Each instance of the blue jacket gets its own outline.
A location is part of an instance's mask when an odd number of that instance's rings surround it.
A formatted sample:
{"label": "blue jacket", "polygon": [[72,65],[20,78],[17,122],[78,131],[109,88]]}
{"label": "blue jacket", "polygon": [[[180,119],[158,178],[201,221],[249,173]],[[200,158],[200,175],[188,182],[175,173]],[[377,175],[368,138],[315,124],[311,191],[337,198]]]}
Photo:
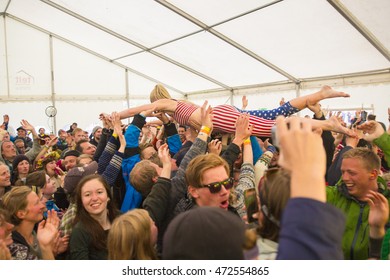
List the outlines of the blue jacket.
{"label": "blue jacket", "polygon": [[[130,182],[130,173],[136,164],[141,160],[138,149],[139,143],[138,139],[140,135],[141,129],[145,123],[145,118],[140,115],[136,115],[133,120],[132,124],[128,126],[125,133],[126,145],[126,150],[131,152],[129,153],[124,153],[131,156],[123,159],[122,164],[122,172],[124,180],[126,184],[126,193],[120,210],[124,213],[132,209],[140,207],[142,202],[142,195],[138,192],[135,189]],[[165,125],[168,146],[171,153],[176,153],[181,147],[181,143],[179,135],[177,133],[176,127],[173,123],[169,123],[171,124]]]}

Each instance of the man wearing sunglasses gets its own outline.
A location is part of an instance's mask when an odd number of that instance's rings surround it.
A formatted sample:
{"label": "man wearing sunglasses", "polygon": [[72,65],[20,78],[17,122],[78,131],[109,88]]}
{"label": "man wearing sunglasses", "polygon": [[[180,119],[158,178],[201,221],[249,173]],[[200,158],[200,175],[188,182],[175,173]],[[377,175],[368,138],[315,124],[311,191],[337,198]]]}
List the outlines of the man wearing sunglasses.
{"label": "man wearing sunglasses", "polygon": [[[193,202],[198,206],[207,206],[218,207],[225,210],[229,210],[238,214],[236,209],[229,204],[230,190],[234,184],[234,179],[230,177],[230,168],[228,163],[229,159],[225,159],[213,153],[211,153],[204,155],[199,155],[190,162],[186,170],[185,176],[188,187],[188,193],[191,197]],[[253,128],[249,123],[249,117],[246,115],[240,115],[236,123],[236,133],[232,143],[233,145],[237,145],[238,150],[245,139],[250,144],[248,137],[250,136]],[[253,157],[247,156],[251,163]],[[248,150],[252,155],[252,149]],[[230,162],[233,164],[234,160]]]}
{"label": "man wearing sunglasses", "polygon": [[200,155],[191,161],[186,171],[186,179],[189,186],[188,190],[195,203],[199,206],[210,206],[219,207],[225,210],[229,209],[229,200],[230,190],[233,185],[233,179],[229,177],[230,172],[227,162],[219,156],[212,154],[205,155]]}

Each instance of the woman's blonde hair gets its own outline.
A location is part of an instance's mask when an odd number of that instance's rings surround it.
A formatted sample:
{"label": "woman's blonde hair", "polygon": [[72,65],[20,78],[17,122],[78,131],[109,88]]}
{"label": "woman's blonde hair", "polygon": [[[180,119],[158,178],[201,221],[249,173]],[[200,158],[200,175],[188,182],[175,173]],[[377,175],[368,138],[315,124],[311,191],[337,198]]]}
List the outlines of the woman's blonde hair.
{"label": "woman's blonde hair", "polygon": [[17,226],[23,221],[17,216],[18,211],[23,210],[25,210],[28,204],[27,198],[28,196],[32,191],[32,189],[26,186],[19,186],[13,188],[3,196],[3,198],[2,202],[5,209],[10,214],[10,218],[12,225],[13,223],[16,227]]}
{"label": "woman's blonde hair", "polygon": [[151,231],[151,220],[147,211],[143,209],[135,209],[124,214],[115,219],[108,234],[107,246],[108,250],[108,259],[117,260],[153,260],[157,259],[155,250],[151,240],[152,240]]}
{"label": "woman's blonde hair", "polygon": [[150,102],[152,103],[156,101],[156,100],[165,99],[171,99],[171,97],[169,93],[166,88],[162,85],[161,84],[157,84],[151,92],[150,95]]}

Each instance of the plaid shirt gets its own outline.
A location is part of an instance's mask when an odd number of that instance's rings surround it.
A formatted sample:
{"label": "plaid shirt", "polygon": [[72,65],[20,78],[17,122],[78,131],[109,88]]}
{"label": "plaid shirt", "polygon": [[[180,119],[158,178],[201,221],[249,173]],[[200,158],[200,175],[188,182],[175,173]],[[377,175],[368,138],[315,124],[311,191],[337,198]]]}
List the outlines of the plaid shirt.
{"label": "plaid shirt", "polygon": [[60,225],[60,232],[61,230],[63,237],[64,235],[68,235],[70,236],[74,226],[73,223],[74,220],[76,216],[77,211],[75,203],[70,203],[69,207],[64,215],[61,220]]}

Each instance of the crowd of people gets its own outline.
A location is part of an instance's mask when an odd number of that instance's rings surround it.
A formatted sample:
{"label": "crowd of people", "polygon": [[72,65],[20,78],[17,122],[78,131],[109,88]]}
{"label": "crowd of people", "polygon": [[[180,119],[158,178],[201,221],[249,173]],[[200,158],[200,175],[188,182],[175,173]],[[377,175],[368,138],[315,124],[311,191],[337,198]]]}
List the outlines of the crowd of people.
{"label": "crowd of people", "polygon": [[[96,126],[90,135],[73,122],[68,131],[60,129],[56,135],[48,135],[43,128],[38,131],[26,120],[21,120],[16,135],[9,133],[10,117],[6,114],[0,129],[0,260],[77,260],[86,259],[90,260],[227,259],[351,259],[390,259],[389,205],[390,201],[390,128],[370,114],[365,121],[360,110],[350,124],[346,124],[339,116],[323,110],[319,101],[329,98],[349,98],[348,94],[324,86],[319,91],[284,102],[273,110],[246,110],[248,101],[244,96],[242,108],[226,105],[212,107],[206,102],[201,107],[185,100],[174,100],[162,85],[156,85],[150,95],[151,103],[117,112],[100,114],[101,126]],[[301,118],[293,115],[308,107],[314,115]],[[131,123],[126,126],[121,121],[131,117]],[[156,117],[156,121],[147,122],[147,117]]]}

